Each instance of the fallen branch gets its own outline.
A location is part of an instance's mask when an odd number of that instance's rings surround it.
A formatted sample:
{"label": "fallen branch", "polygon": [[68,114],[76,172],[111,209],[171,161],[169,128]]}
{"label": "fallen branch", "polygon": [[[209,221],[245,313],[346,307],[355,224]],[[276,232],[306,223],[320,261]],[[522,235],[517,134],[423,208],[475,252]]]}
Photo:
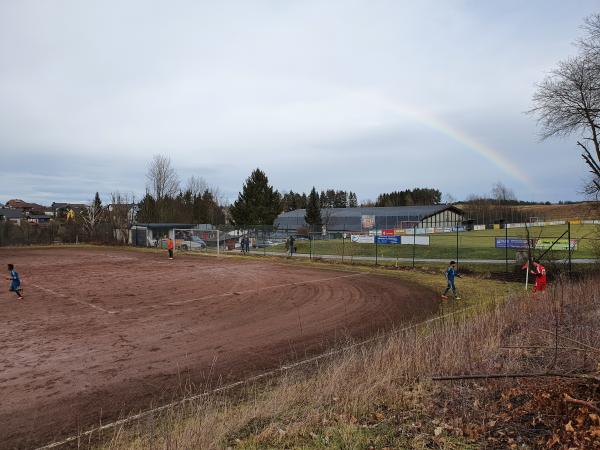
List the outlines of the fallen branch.
{"label": "fallen branch", "polygon": [[557,348],[560,350],[564,350],[581,351],[586,352],[592,350],[572,347],[565,347],[537,346],[500,346],[499,349],[543,349],[554,350]]}
{"label": "fallen branch", "polygon": [[568,403],[575,404],[577,405],[586,407],[597,412],[600,412],[600,408],[596,406],[592,403],[587,401],[576,399],[570,396],[566,393],[564,393],[564,401]]}
{"label": "fallen branch", "polygon": [[576,378],[580,378],[588,380],[593,381],[600,383],[600,376],[587,374],[581,374],[576,377]]}
{"label": "fallen branch", "polygon": [[490,374],[478,374],[462,375],[440,376],[430,378],[434,381],[468,380],[471,379],[487,379],[510,378],[521,378],[544,377],[562,377],[573,378],[577,377],[576,375],[559,373],[541,372],[543,373],[524,373]]}

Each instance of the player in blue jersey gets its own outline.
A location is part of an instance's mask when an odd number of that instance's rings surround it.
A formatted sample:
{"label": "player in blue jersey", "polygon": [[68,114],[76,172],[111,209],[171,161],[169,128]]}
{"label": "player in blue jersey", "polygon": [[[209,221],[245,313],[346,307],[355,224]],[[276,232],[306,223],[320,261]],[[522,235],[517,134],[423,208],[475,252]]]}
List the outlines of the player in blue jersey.
{"label": "player in blue jersey", "polygon": [[456,268],[456,262],[451,260],[450,264],[445,273],[445,276],[447,280],[447,286],[442,296],[443,299],[448,299],[447,294],[451,289],[456,300],[460,300],[461,298],[457,293],[455,285],[455,277],[461,277]]}
{"label": "player in blue jersey", "polygon": [[14,264],[8,264],[9,277],[6,279],[11,281],[9,290],[15,292],[20,300],[24,299],[23,298],[21,284],[20,280],[19,275],[14,269]]}

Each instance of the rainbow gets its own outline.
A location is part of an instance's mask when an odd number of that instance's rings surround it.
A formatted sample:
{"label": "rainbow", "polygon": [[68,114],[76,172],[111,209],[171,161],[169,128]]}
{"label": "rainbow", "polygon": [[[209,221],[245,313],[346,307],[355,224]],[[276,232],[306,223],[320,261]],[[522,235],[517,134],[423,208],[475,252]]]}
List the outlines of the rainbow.
{"label": "rainbow", "polygon": [[385,109],[396,114],[413,120],[446,136],[472,150],[504,171],[516,179],[528,186],[533,188],[533,183],[529,176],[519,167],[516,164],[505,157],[497,150],[481,142],[472,136],[463,131],[456,128],[430,113],[415,108],[403,106],[385,101]]}

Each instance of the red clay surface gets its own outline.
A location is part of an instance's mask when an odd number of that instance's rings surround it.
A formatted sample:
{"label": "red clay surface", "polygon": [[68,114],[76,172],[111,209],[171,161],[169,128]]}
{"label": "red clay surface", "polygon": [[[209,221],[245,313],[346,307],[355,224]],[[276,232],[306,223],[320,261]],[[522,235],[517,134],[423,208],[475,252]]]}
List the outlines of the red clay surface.
{"label": "red clay surface", "polygon": [[438,301],[434,293],[389,277],[265,261],[204,257],[181,257],[171,261],[162,254],[120,250],[63,248],[59,249],[1,249],[0,264],[14,263],[23,280],[25,301],[18,301],[5,283],[0,299],[0,448],[33,448],[135,411],[166,402],[181,395],[183,383],[192,383],[200,391],[209,383],[237,380],[323,350],[339,337],[362,337],[409,320],[420,320],[434,312]]}

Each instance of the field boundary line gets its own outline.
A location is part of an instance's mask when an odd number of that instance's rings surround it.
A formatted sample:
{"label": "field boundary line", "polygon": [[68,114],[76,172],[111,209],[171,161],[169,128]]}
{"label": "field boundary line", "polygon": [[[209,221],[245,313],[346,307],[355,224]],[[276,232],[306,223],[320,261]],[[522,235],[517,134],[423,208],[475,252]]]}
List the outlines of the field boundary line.
{"label": "field boundary line", "polygon": [[108,310],[97,305],[79,300],[70,296],[62,294],[36,284],[31,283],[31,286],[51,294],[58,297],[73,301],[82,305],[88,306],[90,307],[108,314],[115,314],[118,312],[113,310]]}
{"label": "field boundary line", "polygon": [[224,297],[238,295],[248,294],[265,290],[308,284],[331,281],[338,279],[361,276],[367,275],[367,273],[361,273],[357,273],[313,280],[294,282],[262,287],[254,289],[249,289],[241,291],[228,292],[217,294],[212,294],[207,296],[180,301],[167,303],[170,306],[179,306],[198,301],[214,298]]}
{"label": "field boundary line", "polygon": [[215,394],[223,392],[266,378],[330,357],[341,354],[353,348],[358,347],[399,334],[403,332],[463,313],[481,306],[482,305],[473,305],[465,308],[428,319],[424,321],[401,328],[392,332],[374,336],[370,338],[299,361],[281,366],[277,368],[220,387],[191,396],[157,407],[149,409],[127,417],[88,430],[79,434],[37,448],[34,450],[47,450],[59,447],[78,440],[84,437],[88,437],[95,433],[118,427],[168,409],[172,408]]}

